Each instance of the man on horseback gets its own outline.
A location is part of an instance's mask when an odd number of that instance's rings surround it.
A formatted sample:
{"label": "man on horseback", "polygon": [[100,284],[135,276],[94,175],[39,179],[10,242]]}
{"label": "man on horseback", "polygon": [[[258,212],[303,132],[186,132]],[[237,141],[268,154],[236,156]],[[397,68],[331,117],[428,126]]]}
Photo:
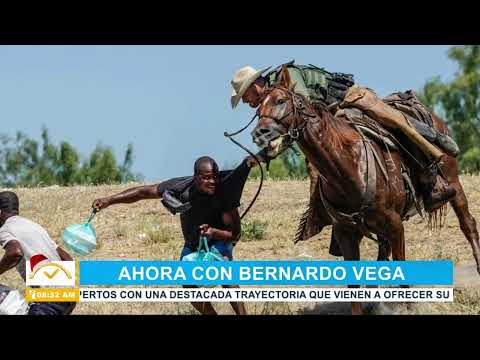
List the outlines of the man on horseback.
{"label": "man on horseback", "polygon": [[[444,179],[438,175],[438,164],[445,153],[455,157],[458,153],[458,147],[449,136],[438,131],[432,126],[431,120],[422,122],[420,116],[428,117],[429,113],[412,92],[400,93],[393,94],[382,101],[371,90],[360,87],[354,83],[352,74],[332,73],[312,65],[307,66],[297,65],[292,61],[286,65],[296,93],[303,95],[315,108],[327,106],[334,114],[342,108],[356,108],[369,115],[376,121],[388,128],[395,128],[400,130],[407,138],[411,142],[425,154],[427,164],[422,166],[421,189],[425,209],[430,212],[437,209],[455,196],[455,189]],[[239,70],[235,73],[231,82],[233,89],[231,100],[232,109],[236,107],[241,100],[253,108],[258,107],[262,101],[267,89],[277,82],[282,66],[268,72],[271,67],[258,71],[248,66]],[[311,202],[315,195],[314,193],[318,179],[318,172],[308,163],[307,167],[312,184],[311,189]],[[408,114],[408,107],[400,107],[405,104],[415,104],[415,110]],[[372,104],[376,113],[370,113],[366,110],[371,110]],[[366,99],[371,103],[365,104],[361,103]],[[396,110],[407,110],[407,114],[403,111]]]}

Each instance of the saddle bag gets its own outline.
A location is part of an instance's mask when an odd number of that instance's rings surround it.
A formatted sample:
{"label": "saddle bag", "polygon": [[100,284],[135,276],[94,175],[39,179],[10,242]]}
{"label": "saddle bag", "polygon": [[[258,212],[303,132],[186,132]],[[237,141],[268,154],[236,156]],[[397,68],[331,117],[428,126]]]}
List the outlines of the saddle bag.
{"label": "saddle bag", "polygon": [[395,92],[384,98],[382,100],[389,105],[394,107],[402,112],[411,116],[421,122],[429,126],[429,127],[433,127],[433,122],[431,114],[429,110],[420,100],[417,96],[413,90],[409,90],[405,92]]}
{"label": "saddle bag", "polygon": [[436,160],[438,160],[443,156],[443,152],[427,141],[407,120],[403,113],[382,101],[374,92],[366,88],[355,85],[348,90],[344,100],[340,105],[341,108],[355,107],[360,109],[375,120],[387,127],[401,130],[407,136],[425,153]]}
{"label": "saddle bag", "polygon": [[[298,87],[302,89],[301,93],[305,93],[308,99],[312,104],[321,103],[329,105],[335,102],[341,102],[344,98],[347,91],[354,83],[354,79],[353,75],[339,72],[333,73],[329,72],[324,69],[311,64],[307,65],[296,65],[293,60],[285,64],[290,71],[292,70],[299,76],[293,76],[294,79],[300,79],[303,83]],[[269,87],[277,81],[281,66],[279,66],[266,75]]]}

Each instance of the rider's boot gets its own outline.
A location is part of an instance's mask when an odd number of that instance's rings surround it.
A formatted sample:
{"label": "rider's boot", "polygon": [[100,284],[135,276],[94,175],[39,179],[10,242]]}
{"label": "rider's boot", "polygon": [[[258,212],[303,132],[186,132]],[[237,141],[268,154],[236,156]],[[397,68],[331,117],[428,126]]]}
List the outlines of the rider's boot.
{"label": "rider's boot", "polygon": [[439,131],[435,131],[436,133],[435,139],[434,139],[433,143],[441,148],[444,152],[453,157],[455,157],[459,154],[459,150],[458,146],[454,140],[449,136],[445,134],[440,133]]}

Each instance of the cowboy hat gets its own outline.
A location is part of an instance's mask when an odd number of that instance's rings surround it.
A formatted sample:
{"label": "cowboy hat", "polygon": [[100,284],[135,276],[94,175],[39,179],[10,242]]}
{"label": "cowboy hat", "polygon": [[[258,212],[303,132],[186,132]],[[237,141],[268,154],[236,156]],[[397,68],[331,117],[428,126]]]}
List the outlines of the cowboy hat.
{"label": "cowboy hat", "polygon": [[231,97],[231,104],[233,109],[235,108],[243,95],[248,88],[253,83],[265,72],[270,69],[270,67],[263,69],[265,70],[257,71],[249,65],[238,70],[234,75],[231,82],[233,89]]}

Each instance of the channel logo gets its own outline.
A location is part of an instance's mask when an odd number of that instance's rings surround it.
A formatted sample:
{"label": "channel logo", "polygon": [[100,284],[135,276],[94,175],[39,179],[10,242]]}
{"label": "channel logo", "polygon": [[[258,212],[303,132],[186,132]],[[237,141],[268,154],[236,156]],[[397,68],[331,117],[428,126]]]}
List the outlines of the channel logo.
{"label": "channel logo", "polygon": [[26,262],[26,286],[41,286],[70,287],[74,288],[76,284],[76,280],[75,276],[76,272],[76,261],[50,261],[42,255],[36,255]]}

